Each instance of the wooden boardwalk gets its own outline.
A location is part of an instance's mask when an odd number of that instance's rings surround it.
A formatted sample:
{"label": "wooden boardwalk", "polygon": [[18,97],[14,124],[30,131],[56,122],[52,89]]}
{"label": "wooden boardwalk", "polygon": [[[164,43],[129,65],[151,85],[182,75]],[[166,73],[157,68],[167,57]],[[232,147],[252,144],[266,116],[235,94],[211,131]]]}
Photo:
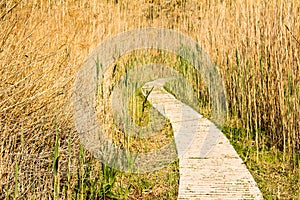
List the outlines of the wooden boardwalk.
{"label": "wooden boardwalk", "polygon": [[262,195],[255,181],[243,162],[226,137],[214,124],[187,105],[179,101],[172,95],[162,88],[166,80],[162,78],[145,84],[142,89],[145,96],[151,90],[148,100],[160,113],[170,120],[173,130],[179,159],[180,175],[179,190],[178,199],[263,199]]}

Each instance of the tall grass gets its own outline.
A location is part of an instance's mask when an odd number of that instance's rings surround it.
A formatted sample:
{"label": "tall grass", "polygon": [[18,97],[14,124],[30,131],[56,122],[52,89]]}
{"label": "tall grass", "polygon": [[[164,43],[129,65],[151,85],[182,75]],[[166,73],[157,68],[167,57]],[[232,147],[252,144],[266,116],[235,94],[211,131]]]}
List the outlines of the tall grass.
{"label": "tall grass", "polygon": [[[83,188],[76,180],[82,180],[82,171],[87,170],[87,163],[81,162],[80,143],[73,124],[71,104],[72,86],[77,72],[89,52],[101,42],[113,35],[122,31],[147,26],[170,28],[183,32],[199,42],[215,63],[219,66],[226,88],[229,109],[228,116],[228,125],[237,129],[242,128],[248,141],[253,141],[256,162],[262,162],[263,150],[271,150],[276,153],[281,164],[283,177],[289,166],[299,170],[300,123],[300,101],[299,96],[300,74],[299,45],[300,35],[300,3],[296,0],[281,0],[259,1],[250,0],[198,1],[173,0],[169,1],[92,1],[82,0],[74,1],[53,0],[5,0],[0,2],[0,145],[0,198],[47,198],[65,194],[62,190],[67,190],[66,198],[71,198],[75,189],[78,188],[78,195]],[[286,197],[295,196],[295,190],[285,192],[284,188],[278,187],[278,192]],[[54,152],[57,152],[58,169],[57,176],[53,177],[56,168]],[[102,166],[94,167],[89,173],[98,173]],[[87,160],[96,165],[90,155],[85,153]],[[299,179],[293,185],[294,189],[299,187]],[[59,148],[57,148],[57,134],[59,132]],[[87,178],[95,183],[101,183],[93,179]],[[65,184],[67,188],[59,187]]]}

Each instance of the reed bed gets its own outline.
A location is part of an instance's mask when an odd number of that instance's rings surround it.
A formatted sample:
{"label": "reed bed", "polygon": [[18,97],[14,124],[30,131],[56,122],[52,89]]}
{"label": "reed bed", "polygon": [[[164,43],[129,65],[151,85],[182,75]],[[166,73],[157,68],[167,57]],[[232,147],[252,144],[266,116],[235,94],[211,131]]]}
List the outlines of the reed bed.
{"label": "reed bed", "polygon": [[[300,181],[299,164],[300,148],[300,100],[299,96],[300,76],[300,3],[296,0],[272,0],[268,1],[240,0],[233,1],[181,0],[162,1],[156,0],[121,1],[117,0],[98,1],[76,0],[71,1],[57,0],[50,1],[42,0],[5,0],[0,2],[0,147],[0,198],[32,199],[61,198],[86,198],[84,191],[97,181],[93,179],[104,167],[93,159],[89,153],[82,150],[72,117],[72,89],[76,74],[89,53],[99,44],[117,33],[142,27],[156,27],[173,29],[183,33],[196,40],[218,66],[226,88],[228,109],[226,126],[236,129],[243,129],[244,134],[237,133],[240,140],[247,139],[253,147],[255,154],[253,162],[262,163],[263,152],[277,152],[279,167],[286,166],[281,169],[283,178],[288,171],[296,176],[291,189],[274,185],[270,188],[263,190],[266,197],[281,198],[295,198],[299,195]],[[130,188],[128,195],[125,189],[117,194],[125,194],[132,198],[162,198],[170,184],[159,182],[163,187],[156,187],[158,192],[152,192]],[[162,176],[161,172],[153,172],[152,176],[158,179]],[[144,178],[140,185],[147,185]],[[165,180],[173,180],[173,174]],[[269,171],[256,173],[272,173]],[[171,172],[177,169],[169,168]]]}

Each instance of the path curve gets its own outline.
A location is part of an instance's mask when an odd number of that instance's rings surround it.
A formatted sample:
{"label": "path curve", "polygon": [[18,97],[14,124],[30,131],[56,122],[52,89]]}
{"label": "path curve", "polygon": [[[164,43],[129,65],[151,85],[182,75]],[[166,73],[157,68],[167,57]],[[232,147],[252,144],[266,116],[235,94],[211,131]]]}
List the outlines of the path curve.
{"label": "path curve", "polygon": [[164,116],[170,120],[174,134],[179,160],[180,181],[179,186],[178,199],[263,199],[262,195],[254,179],[237,153],[226,137],[214,124],[187,105],[178,100],[163,88],[166,79],[162,78],[145,84],[142,89],[143,95],[147,96],[147,92],[151,91],[148,97],[148,101]]}

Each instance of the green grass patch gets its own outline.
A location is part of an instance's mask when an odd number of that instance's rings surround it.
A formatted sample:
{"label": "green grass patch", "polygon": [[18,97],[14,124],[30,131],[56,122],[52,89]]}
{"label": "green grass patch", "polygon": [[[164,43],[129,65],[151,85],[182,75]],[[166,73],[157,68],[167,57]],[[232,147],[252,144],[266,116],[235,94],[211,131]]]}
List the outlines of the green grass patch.
{"label": "green grass patch", "polygon": [[243,128],[225,126],[222,131],[228,138],[233,146],[244,162],[256,181],[265,199],[300,199],[300,176],[299,159],[298,155],[293,158],[286,158],[283,152],[273,147],[269,147],[265,145],[260,144],[258,150],[253,138],[255,138],[255,133],[249,131]]}

